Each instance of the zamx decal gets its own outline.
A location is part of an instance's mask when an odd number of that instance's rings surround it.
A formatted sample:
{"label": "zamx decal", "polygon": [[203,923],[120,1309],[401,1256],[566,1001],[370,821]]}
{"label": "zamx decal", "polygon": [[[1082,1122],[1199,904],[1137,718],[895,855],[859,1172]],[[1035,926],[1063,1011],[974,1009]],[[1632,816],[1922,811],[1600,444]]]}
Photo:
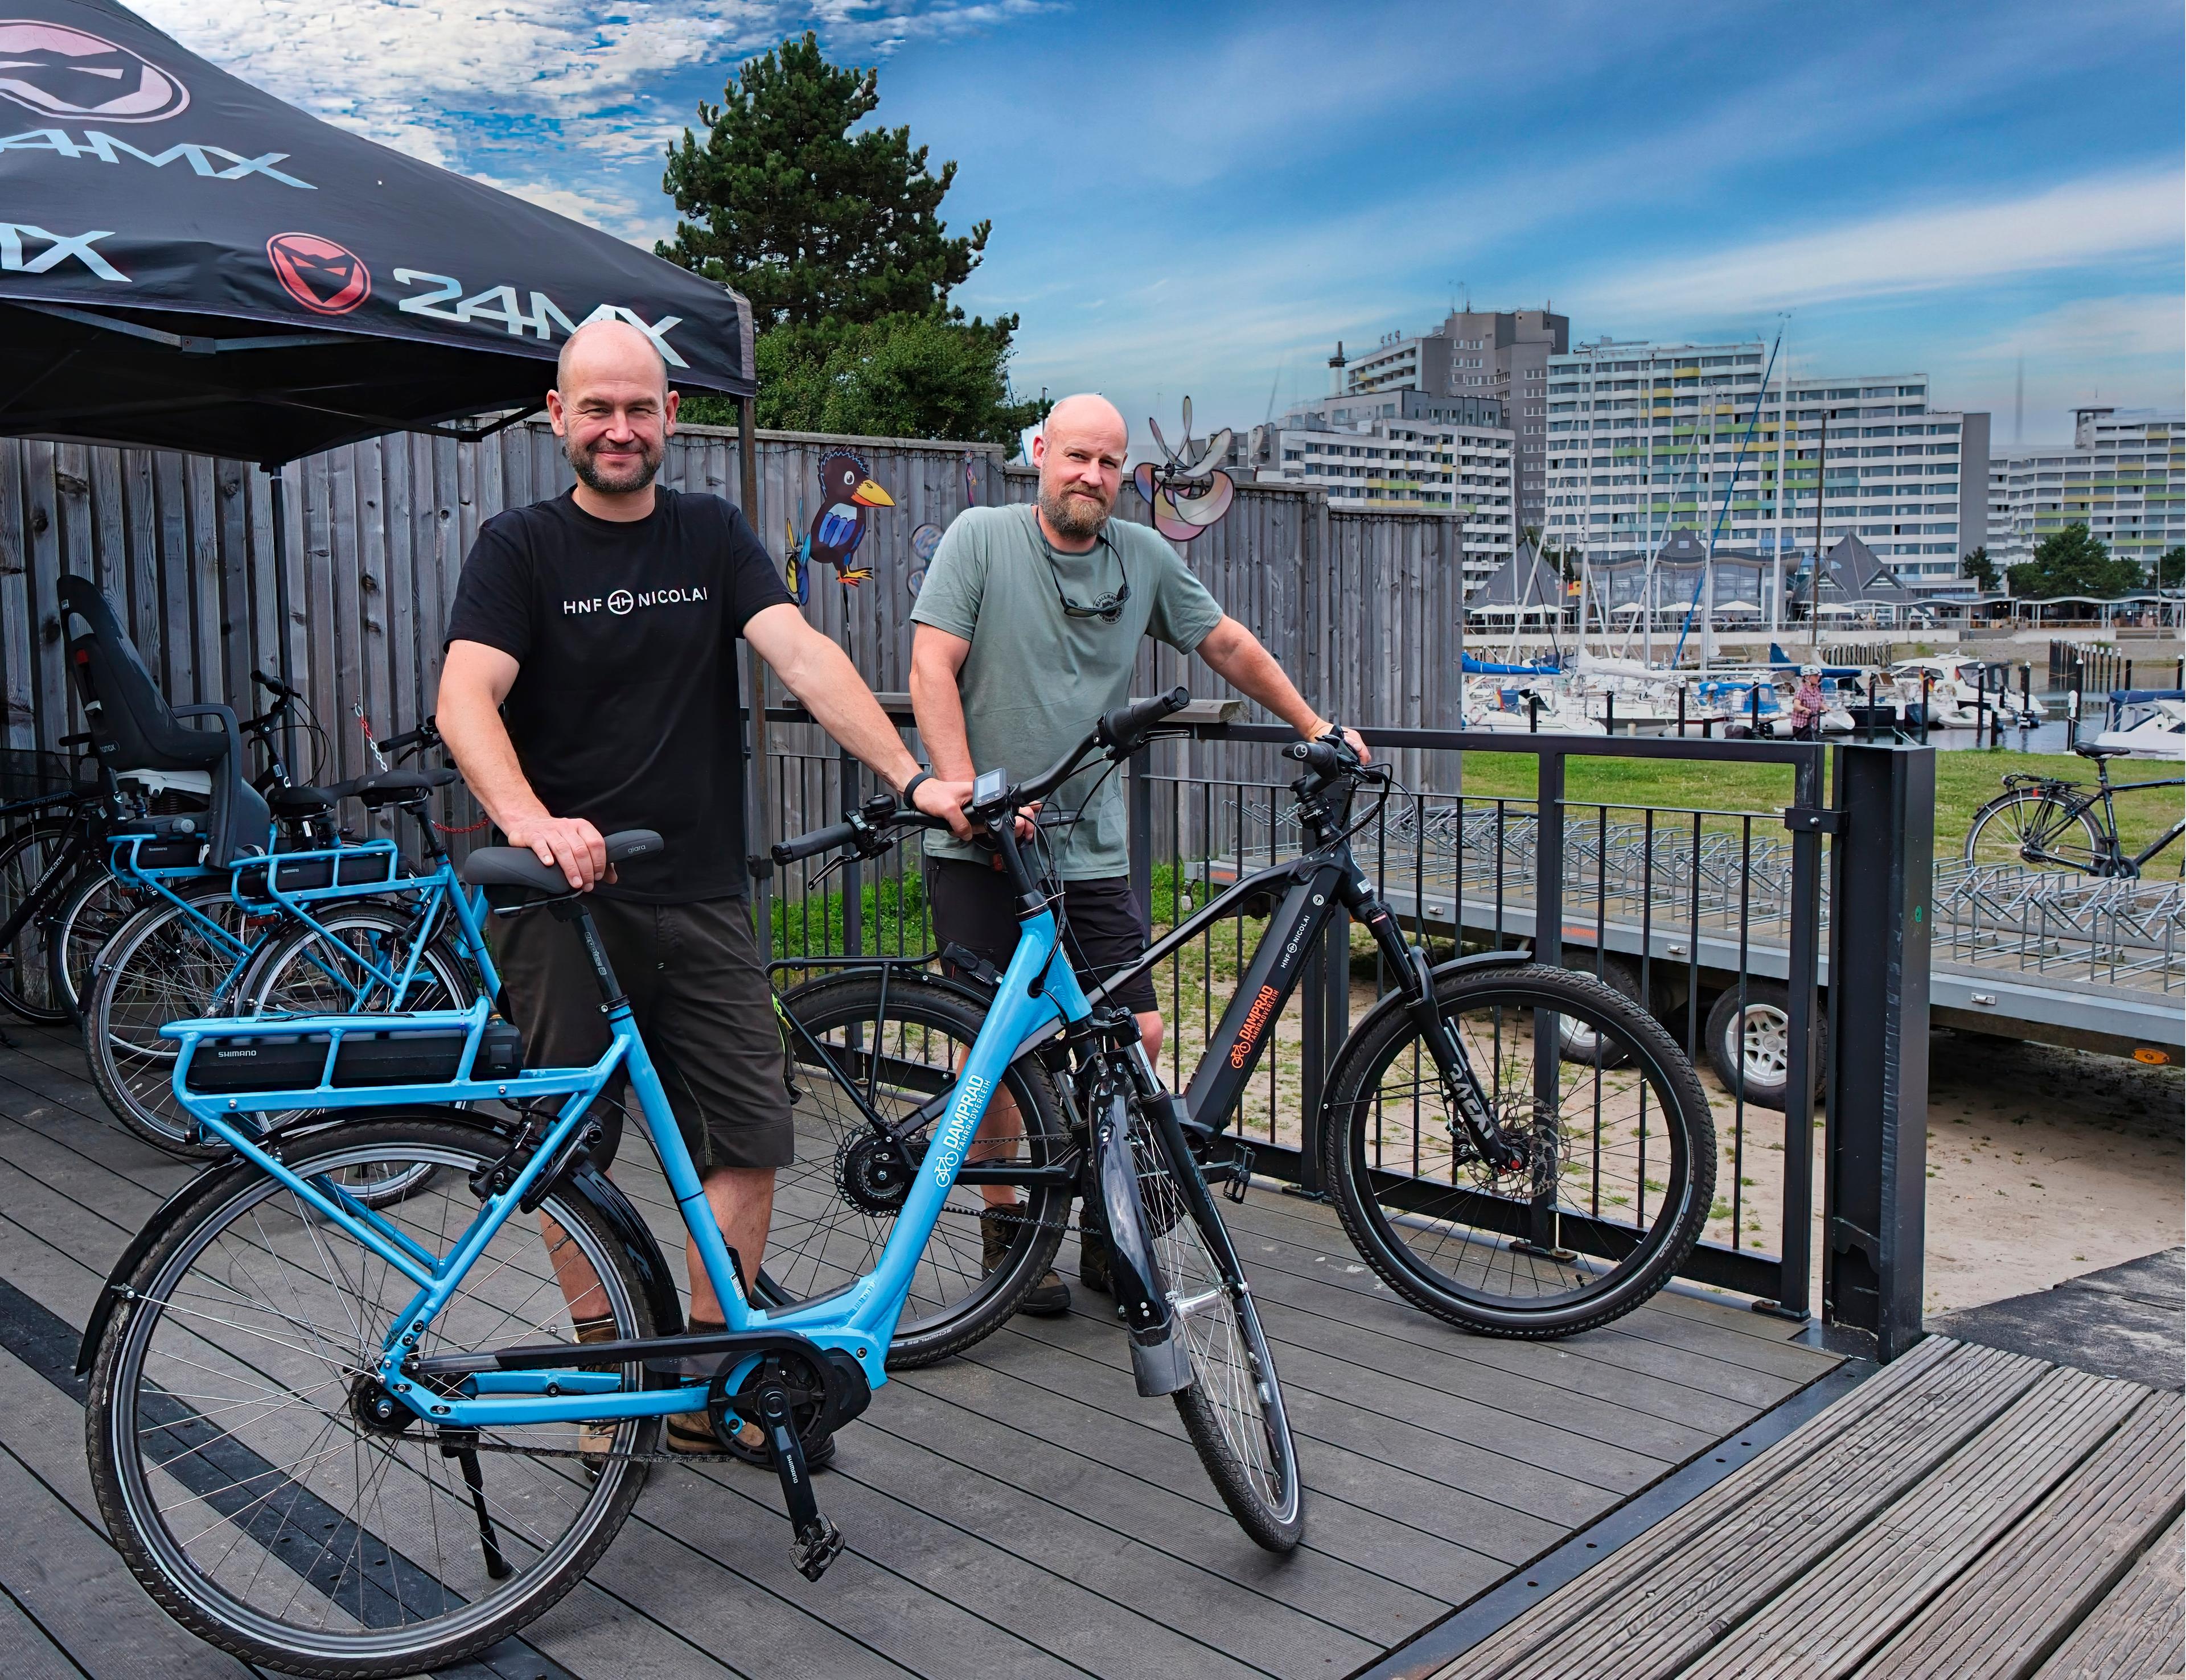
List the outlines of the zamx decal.
{"label": "zamx decal", "polygon": [[1243,1069],[1253,1047],[1280,1002],[1280,994],[1272,985],[1264,985],[1249,1010],[1229,1057],[1232,1068]]}
{"label": "zamx decal", "polygon": [[291,232],[274,236],[266,245],[268,258],[281,284],[299,303],[317,313],[333,315],[349,313],[366,300],[371,291],[371,274],[363,261],[346,248],[315,235]]}
{"label": "zamx decal", "polygon": [[179,114],[188,105],[188,92],[180,81],[130,50],[102,37],[65,25],[31,20],[0,20],[0,97],[50,116],[94,117],[104,121],[138,123],[161,120]]}

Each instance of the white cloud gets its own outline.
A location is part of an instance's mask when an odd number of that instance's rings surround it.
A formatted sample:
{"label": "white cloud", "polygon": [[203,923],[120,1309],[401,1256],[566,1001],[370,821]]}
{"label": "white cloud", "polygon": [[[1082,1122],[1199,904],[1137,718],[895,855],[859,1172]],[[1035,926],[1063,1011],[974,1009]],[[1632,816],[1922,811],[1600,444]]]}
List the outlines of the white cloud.
{"label": "white cloud", "polygon": [[1581,302],[1634,317],[1732,316],[1838,300],[1963,288],[2011,276],[2088,267],[2162,251],[2176,259],[2186,229],[2186,176],[2176,170],[2070,181],[2029,195],[1985,203],[1910,209],[1799,235],[1596,274],[1577,288]]}
{"label": "white cloud", "polygon": [[673,216],[652,205],[642,210],[626,197],[611,193],[586,193],[554,183],[507,179],[480,171],[468,171],[474,180],[558,214],[614,233],[650,251],[653,241],[671,232]]}

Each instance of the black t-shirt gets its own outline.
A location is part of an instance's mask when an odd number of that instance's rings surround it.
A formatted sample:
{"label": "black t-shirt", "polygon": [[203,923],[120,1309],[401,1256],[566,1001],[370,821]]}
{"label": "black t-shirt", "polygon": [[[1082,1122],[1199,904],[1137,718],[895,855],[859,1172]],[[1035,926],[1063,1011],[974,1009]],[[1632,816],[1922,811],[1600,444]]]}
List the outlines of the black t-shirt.
{"label": "black t-shirt", "polygon": [[446,636],[506,651],[522,665],[502,711],[524,775],[551,814],[589,819],[603,833],[648,827],[663,835],[665,855],[622,865],[605,895],[642,902],[678,903],[745,893],[744,777],[736,638],[754,613],[791,598],[740,512],[720,497],[659,488],[651,515],[631,523],[603,521],[578,508],[571,494],[496,515],[485,524],[462,571]]}

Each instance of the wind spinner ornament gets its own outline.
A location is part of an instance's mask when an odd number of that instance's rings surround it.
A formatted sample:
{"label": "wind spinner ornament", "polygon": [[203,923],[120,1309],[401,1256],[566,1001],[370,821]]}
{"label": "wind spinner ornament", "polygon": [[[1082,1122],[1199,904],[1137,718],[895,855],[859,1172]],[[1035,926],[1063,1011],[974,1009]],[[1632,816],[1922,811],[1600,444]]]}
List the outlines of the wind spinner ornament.
{"label": "wind spinner ornament", "polygon": [[1174,541],[1188,542],[1219,521],[1228,511],[1234,498],[1235,484],[1225,471],[1212,464],[1226,457],[1234,434],[1227,428],[1212,435],[1197,456],[1192,456],[1191,404],[1188,395],[1182,402],[1183,452],[1169,446],[1157,422],[1149,417],[1149,428],[1167,459],[1162,463],[1141,462],[1134,473],[1134,484],[1152,509],[1155,529]]}

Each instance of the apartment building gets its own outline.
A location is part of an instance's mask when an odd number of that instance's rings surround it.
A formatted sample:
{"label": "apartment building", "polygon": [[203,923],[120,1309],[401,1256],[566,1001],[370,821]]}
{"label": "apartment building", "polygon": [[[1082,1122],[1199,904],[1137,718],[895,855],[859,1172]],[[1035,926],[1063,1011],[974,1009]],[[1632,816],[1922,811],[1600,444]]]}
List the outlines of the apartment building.
{"label": "apartment building", "polygon": [[1333,411],[1356,409],[1356,400],[1331,400],[1326,407],[1296,409],[1259,434],[1256,473],[1259,479],[1319,486],[1326,491],[1331,507],[1355,512],[1393,512],[1446,515],[1461,521],[1467,587],[1494,572],[1513,552],[1516,533],[1512,508],[1511,435],[1507,428],[1421,417],[1376,415],[1339,421]]}
{"label": "apartment building", "polygon": [[2088,407],[2077,410],[2073,443],[2016,445],[1996,451],[1989,472],[1989,554],[1999,569],[2029,560],[2040,540],[2073,523],[2082,523],[2115,554],[2149,565],[2168,548],[2186,544],[2186,412]]}
{"label": "apartment building", "polygon": [[1545,309],[1502,311],[1455,311],[1433,331],[1413,337],[1393,333],[1350,364],[1341,389],[1355,396],[1412,389],[1432,396],[1492,398],[1500,406],[1504,423],[1512,431],[1516,524],[1539,528],[1544,509],[1547,449],[1545,395],[1549,358],[1569,348],[1569,319]]}
{"label": "apartment building", "polygon": [[[1578,545],[1606,558],[1652,552],[1679,528],[1712,535],[1721,517],[1724,543],[1789,558],[1813,551],[1819,503],[1822,547],[1857,535],[1911,589],[1932,595],[1962,590],[1961,557],[1987,537],[1989,416],[1930,408],[1927,376],[1911,372],[1794,378],[1780,366],[1767,379],[1768,347],[1761,341],[1702,344],[1605,340],[1548,358],[1547,469],[1544,540]],[[1827,459],[1816,460],[1827,430]]]}

